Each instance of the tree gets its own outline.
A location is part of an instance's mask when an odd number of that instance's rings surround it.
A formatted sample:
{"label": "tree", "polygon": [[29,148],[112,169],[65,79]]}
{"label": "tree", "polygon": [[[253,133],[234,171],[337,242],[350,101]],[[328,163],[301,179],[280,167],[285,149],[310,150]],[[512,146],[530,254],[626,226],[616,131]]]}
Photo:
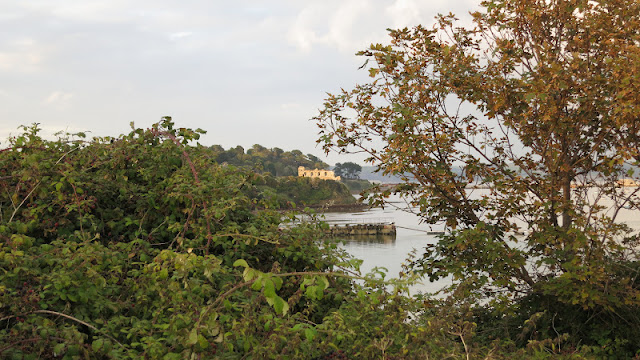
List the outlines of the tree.
{"label": "tree", "polygon": [[269,172],[276,176],[297,176],[297,170],[298,166],[303,166],[309,168],[327,169],[328,165],[312,154],[303,155],[301,151],[297,150],[286,152],[279,148],[268,149],[263,146],[255,143],[251,148],[246,151],[240,146],[226,150],[219,145],[214,145],[209,148],[216,162],[221,164],[226,163],[251,169],[260,172]]}
{"label": "tree", "polygon": [[346,162],[344,163],[336,163],[334,170],[336,176],[340,176],[346,179],[359,179],[359,174],[362,170],[361,166],[352,162]]}
{"label": "tree", "polygon": [[[619,178],[638,177],[635,170],[640,161],[640,2],[632,0],[548,0],[493,0],[483,2],[483,10],[472,14],[473,26],[459,27],[454,15],[438,16],[435,26],[390,31],[390,45],[376,44],[358,54],[374,64],[368,68],[372,81],[329,96],[316,119],[325,151],[368,152],[368,161],[383,173],[403,176],[406,183],[394,190],[410,198],[420,217],[427,223],[445,223],[450,231],[435,244],[427,245],[423,257],[413,263],[415,269],[434,279],[452,275],[458,284],[467,284],[473,296],[507,304],[537,297],[549,297],[565,305],[581,308],[595,316],[632,311],[637,320],[639,300],[637,237],[615,219],[622,210],[639,212],[638,188],[624,188],[617,185]],[[383,202],[389,192],[369,194],[372,202]],[[521,237],[513,234],[524,230],[528,235]]]}

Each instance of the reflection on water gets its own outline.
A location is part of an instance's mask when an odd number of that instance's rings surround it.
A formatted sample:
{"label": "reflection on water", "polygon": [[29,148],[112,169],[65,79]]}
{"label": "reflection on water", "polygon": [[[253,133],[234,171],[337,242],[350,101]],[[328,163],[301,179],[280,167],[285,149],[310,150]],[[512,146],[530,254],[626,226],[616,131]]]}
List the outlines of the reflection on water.
{"label": "reflection on water", "polygon": [[[345,241],[344,247],[351,255],[364,261],[361,267],[362,272],[366,273],[375,267],[383,267],[388,269],[388,277],[397,277],[410,253],[414,252],[419,257],[423,253],[424,246],[437,242],[437,236],[433,232],[443,231],[445,226],[435,226],[420,223],[419,217],[411,213],[401,210],[407,206],[400,198],[396,198],[391,204],[383,209],[379,208],[362,211],[354,212],[324,213],[324,220],[330,224],[392,222],[396,223],[397,231],[395,240],[379,236],[351,236],[340,238]],[[626,223],[633,229],[640,230],[640,215],[637,211],[622,209],[618,215],[618,221]],[[451,283],[450,278],[433,283],[429,283],[427,279],[420,285],[413,288],[414,291],[434,292]],[[476,190],[479,194],[483,190]]]}
{"label": "reflection on water", "polygon": [[[436,236],[428,232],[444,230],[442,226],[431,226],[421,223],[416,215],[400,210],[406,206],[401,200],[397,199],[389,206],[362,211],[354,212],[324,213],[324,220],[331,224],[395,222],[397,231],[395,239],[388,236],[347,236],[339,238],[344,241],[344,247],[352,256],[364,260],[361,269],[365,274],[375,267],[383,267],[387,269],[388,277],[397,277],[409,254],[415,250],[416,254],[421,255],[426,245],[437,241]],[[449,279],[432,283],[426,282],[413,288],[414,291],[433,292],[449,284]]]}
{"label": "reflection on water", "polygon": [[341,240],[344,240],[347,244],[351,245],[362,244],[360,245],[375,244],[379,244],[385,246],[391,246],[395,244],[396,240],[396,235],[382,235],[352,235],[341,237]]}

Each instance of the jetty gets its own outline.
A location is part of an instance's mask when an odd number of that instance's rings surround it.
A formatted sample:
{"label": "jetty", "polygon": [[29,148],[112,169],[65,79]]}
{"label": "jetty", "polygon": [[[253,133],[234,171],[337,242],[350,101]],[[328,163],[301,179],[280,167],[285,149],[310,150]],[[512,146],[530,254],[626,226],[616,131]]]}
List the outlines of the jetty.
{"label": "jetty", "polygon": [[396,227],[394,222],[377,220],[360,219],[357,221],[347,221],[332,224],[326,232],[332,236],[377,236],[382,235],[395,237],[396,233]]}

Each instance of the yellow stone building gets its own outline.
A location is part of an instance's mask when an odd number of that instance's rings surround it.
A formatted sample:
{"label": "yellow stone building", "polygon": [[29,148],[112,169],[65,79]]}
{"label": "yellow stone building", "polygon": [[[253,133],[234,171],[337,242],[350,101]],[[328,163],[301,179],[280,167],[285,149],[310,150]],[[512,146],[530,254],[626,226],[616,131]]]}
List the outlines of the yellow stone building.
{"label": "yellow stone building", "polygon": [[624,187],[636,187],[640,186],[640,183],[639,183],[632,179],[621,179],[617,181],[617,183],[618,185]]}
{"label": "yellow stone building", "polygon": [[311,170],[301,166],[298,169],[298,176],[301,177],[317,178],[325,180],[329,180],[340,181],[342,177],[335,175],[334,171],[328,170],[323,170],[315,169]]}

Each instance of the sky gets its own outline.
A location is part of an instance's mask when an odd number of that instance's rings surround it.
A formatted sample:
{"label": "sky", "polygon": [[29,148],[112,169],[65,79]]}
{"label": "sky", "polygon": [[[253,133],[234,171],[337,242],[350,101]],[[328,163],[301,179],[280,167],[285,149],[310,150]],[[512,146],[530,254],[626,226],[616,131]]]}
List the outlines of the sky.
{"label": "sky", "polygon": [[365,61],[354,54],[372,43],[388,43],[387,29],[433,24],[436,14],[452,12],[462,16],[478,8],[480,0],[254,0],[232,1],[206,0],[81,0],[0,0],[0,148],[7,147],[7,137],[19,133],[18,126],[39,123],[45,137],[58,131],[90,131],[89,136],[116,136],[130,131],[130,122],[145,129],[165,116],[172,116],[178,127],[201,128],[208,132],[199,140],[202,145],[218,144],[228,148],[239,145],[247,149],[254,144],[314,154],[331,164],[347,161],[362,162],[363,157],[333,154],[326,156],[316,142],[318,130],[311,118],[317,114],[327,93],[349,88],[368,79],[366,70],[357,70]]}

